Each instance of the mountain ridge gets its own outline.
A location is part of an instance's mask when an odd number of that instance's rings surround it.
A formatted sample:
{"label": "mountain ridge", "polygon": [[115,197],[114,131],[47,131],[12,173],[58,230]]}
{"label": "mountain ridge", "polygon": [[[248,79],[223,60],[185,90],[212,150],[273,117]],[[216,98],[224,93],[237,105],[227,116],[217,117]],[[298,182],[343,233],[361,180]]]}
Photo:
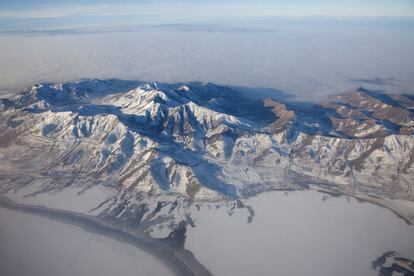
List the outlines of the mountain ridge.
{"label": "mountain ridge", "polygon": [[[29,195],[52,193],[74,187],[86,190],[96,185],[111,187],[117,191],[116,196],[99,203],[95,210],[98,215],[128,221],[137,216],[142,218],[132,224],[136,226],[155,225],[162,221],[167,222],[173,217],[188,218],[185,206],[199,202],[229,202],[269,190],[292,190],[313,189],[329,193],[353,196],[382,205],[394,211],[410,223],[414,223],[414,148],[412,100],[404,95],[388,95],[357,88],[336,96],[329,102],[307,104],[271,100],[249,100],[233,89],[206,83],[180,83],[174,84],[134,82],[113,80],[89,80],[63,84],[38,84],[12,99],[2,99],[0,107],[0,158],[1,193],[5,194],[37,184],[38,188]],[[184,210],[178,216],[175,210],[180,207]]]}

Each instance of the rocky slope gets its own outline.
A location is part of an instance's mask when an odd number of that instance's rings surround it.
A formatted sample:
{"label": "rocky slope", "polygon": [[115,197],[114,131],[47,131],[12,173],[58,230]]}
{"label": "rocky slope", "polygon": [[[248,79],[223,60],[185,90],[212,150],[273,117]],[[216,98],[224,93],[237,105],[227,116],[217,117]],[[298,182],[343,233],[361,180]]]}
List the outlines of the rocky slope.
{"label": "rocky slope", "polygon": [[[0,104],[0,192],[9,196],[15,194],[24,199],[76,190],[79,196],[98,187],[107,191],[103,197],[82,199],[88,207],[79,210],[113,220],[125,226],[152,230],[163,225],[173,228],[183,219],[191,224],[191,215],[187,211],[189,205],[207,201],[224,204],[228,212],[245,207],[240,199],[269,190],[314,189],[337,195],[349,195],[387,207],[410,223],[414,222],[414,118],[413,114],[414,98],[406,95],[389,95],[358,88],[332,98],[329,102],[318,104],[282,102],[271,99],[254,101],[233,90],[211,84],[194,83],[180,84],[143,83],[113,80],[91,80],[81,82],[61,84],[39,84],[11,99],[3,99]],[[65,209],[72,204],[54,203]]]}

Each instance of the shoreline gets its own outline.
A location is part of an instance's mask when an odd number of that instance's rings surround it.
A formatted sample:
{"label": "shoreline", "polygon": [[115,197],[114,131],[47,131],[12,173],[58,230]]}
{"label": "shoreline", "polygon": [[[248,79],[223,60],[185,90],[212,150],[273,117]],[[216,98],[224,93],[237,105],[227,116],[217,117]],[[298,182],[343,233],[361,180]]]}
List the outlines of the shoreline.
{"label": "shoreline", "polygon": [[53,220],[67,224],[76,226],[87,232],[98,234],[132,245],[145,252],[153,256],[166,265],[176,275],[202,276],[207,275],[213,275],[204,266],[197,261],[192,253],[184,249],[174,247],[157,239],[149,237],[145,238],[139,237],[130,232],[120,229],[114,227],[102,219],[73,212],[49,208],[41,206],[37,206],[15,203],[5,196],[0,196],[0,207],[44,217]]}
{"label": "shoreline", "polygon": [[332,196],[333,197],[349,197],[354,199],[359,202],[363,203],[364,202],[369,203],[388,210],[390,211],[396,216],[402,220],[408,225],[414,225],[414,221],[405,215],[397,209],[392,207],[388,205],[384,202],[384,199],[370,195],[361,195],[352,193],[329,191],[322,189],[311,189],[311,190]]}

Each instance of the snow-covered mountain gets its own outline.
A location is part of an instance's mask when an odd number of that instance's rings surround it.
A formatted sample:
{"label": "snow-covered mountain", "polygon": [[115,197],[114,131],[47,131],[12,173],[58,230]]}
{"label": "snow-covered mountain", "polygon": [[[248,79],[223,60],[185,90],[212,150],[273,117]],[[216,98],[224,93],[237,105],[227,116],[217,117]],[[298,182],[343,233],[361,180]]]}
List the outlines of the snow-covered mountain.
{"label": "snow-covered mountain", "polygon": [[60,84],[37,84],[13,99],[2,99],[0,106],[0,191],[6,194],[22,192],[24,198],[53,193],[55,197],[69,189],[77,189],[77,196],[101,186],[113,192],[88,204],[84,211],[110,218],[129,226],[147,227],[184,219],[191,222],[186,206],[200,202],[222,202],[230,210],[243,205],[239,199],[270,190],[314,189],[338,195],[349,195],[387,207],[410,223],[414,222],[414,114],[414,97],[405,95],[389,95],[358,88],[334,97],[328,102],[317,104],[282,102],[272,99],[252,101],[234,90],[212,84],[196,83],[176,84],[146,83],[112,80],[89,80],[80,82]]}

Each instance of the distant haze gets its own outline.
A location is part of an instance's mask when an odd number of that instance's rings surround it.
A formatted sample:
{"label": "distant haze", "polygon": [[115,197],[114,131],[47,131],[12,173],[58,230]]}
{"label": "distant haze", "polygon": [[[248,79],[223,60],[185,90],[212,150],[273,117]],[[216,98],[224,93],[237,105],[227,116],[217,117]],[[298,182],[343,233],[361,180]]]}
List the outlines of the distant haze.
{"label": "distant haze", "polygon": [[413,93],[414,81],[414,20],[409,18],[347,18],[301,17],[297,18],[277,18],[206,21],[196,24],[169,24],[138,26],[55,29],[23,30],[16,32],[3,32],[0,36],[0,95],[12,94],[36,82],[61,82],[83,78],[117,78],[150,81],[173,82],[200,81],[228,85],[270,88],[294,95],[299,99],[317,100],[329,94],[338,93],[356,86],[363,86],[392,93]]}
{"label": "distant haze", "polygon": [[171,22],[183,20],[196,20],[208,18],[224,18],[244,16],[312,16],[316,15],[333,16],[414,16],[414,5],[412,0],[366,0],[362,1],[354,0],[258,0],[229,0],[225,1],[213,0],[201,0],[197,1],[185,0],[153,0],[149,1],[143,0],[139,1],[127,0],[122,1],[108,0],[101,1],[97,0],[61,0],[57,1],[37,0],[16,0],[12,1],[0,1],[0,19],[11,20],[16,19],[23,20],[36,19],[49,20],[49,24],[60,23],[74,22],[88,17],[87,24],[101,22],[102,20],[111,21],[112,24],[126,21],[139,22],[167,20]]}

